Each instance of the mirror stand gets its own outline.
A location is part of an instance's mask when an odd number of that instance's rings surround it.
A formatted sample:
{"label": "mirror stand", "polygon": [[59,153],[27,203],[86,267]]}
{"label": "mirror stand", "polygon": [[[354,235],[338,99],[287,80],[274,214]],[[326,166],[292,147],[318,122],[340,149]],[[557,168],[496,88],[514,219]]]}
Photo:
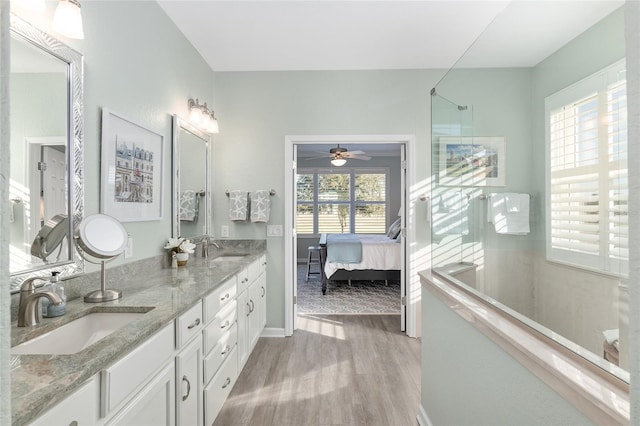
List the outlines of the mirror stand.
{"label": "mirror stand", "polygon": [[[88,303],[96,303],[110,301],[118,299],[122,296],[122,290],[106,289],[106,277],[105,264],[107,261],[103,260],[100,262],[101,266],[101,286],[100,290],[96,290],[89,293],[84,296],[84,301]],[[96,263],[89,260],[85,258],[88,261],[92,263]]]}

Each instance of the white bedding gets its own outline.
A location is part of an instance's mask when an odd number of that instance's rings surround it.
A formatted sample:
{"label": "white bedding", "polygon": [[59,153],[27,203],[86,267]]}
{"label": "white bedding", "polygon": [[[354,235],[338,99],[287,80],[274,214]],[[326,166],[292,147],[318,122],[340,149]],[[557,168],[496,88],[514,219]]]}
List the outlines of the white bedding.
{"label": "white bedding", "polygon": [[335,263],[325,262],[324,272],[329,279],[338,269],[353,270],[365,270],[369,269],[380,270],[401,270],[401,244],[397,241],[393,239],[389,239],[386,235],[362,234],[357,234],[362,244],[362,261],[359,263]]}

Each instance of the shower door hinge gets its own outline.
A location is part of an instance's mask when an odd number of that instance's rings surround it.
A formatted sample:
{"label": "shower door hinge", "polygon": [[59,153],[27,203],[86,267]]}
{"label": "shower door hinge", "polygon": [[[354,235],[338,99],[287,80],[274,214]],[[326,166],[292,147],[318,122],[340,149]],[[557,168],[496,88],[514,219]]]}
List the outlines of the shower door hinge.
{"label": "shower door hinge", "polygon": [[401,304],[402,306],[406,306],[406,296],[402,296],[401,299]]}
{"label": "shower door hinge", "polygon": [[46,171],[47,169],[47,164],[48,163],[41,161],[37,163],[37,167],[39,171]]}
{"label": "shower door hinge", "polygon": [[402,170],[406,170],[407,166],[407,164],[406,160],[402,160],[401,163],[401,168]]}

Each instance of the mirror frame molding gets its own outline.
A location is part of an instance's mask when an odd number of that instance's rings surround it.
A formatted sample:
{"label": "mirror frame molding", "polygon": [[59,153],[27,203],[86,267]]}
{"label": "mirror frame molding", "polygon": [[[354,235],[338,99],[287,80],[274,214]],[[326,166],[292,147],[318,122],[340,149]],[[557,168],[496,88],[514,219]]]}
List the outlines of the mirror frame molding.
{"label": "mirror frame molding", "polygon": [[73,242],[74,229],[78,226],[84,215],[83,140],[84,136],[83,65],[83,55],[66,45],[49,34],[35,27],[14,14],[10,12],[10,32],[11,36],[29,43],[58,58],[67,64],[67,142],[66,146],[67,174],[67,206],[69,214],[68,244],[71,249],[71,259],[62,262],[46,264],[10,274],[10,293],[18,293],[21,282],[28,278],[50,274],[52,270],[60,271],[61,276],[66,277],[80,274],[84,272],[84,261],[80,256]]}
{"label": "mirror frame molding", "polygon": [[188,132],[200,139],[205,143],[206,158],[205,183],[205,224],[206,230],[205,234],[187,238],[195,243],[200,242],[209,237],[211,233],[211,205],[210,182],[210,151],[209,151],[211,140],[210,135],[200,130],[189,122],[174,114],[173,119],[172,150],[172,237],[177,239],[180,235],[180,229],[179,210],[180,202],[179,198],[180,182],[180,172],[179,168],[180,160],[179,146],[180,142],[179,134],[181,130]]}

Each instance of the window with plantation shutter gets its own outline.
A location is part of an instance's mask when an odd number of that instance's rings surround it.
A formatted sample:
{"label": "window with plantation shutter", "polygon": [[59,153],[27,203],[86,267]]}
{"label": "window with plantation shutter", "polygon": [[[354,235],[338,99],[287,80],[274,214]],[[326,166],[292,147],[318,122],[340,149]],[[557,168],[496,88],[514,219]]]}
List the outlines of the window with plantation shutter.
{"label": "window with plantation shutter", "polygon": [[626,100],[625,64],[621,61],[551,96],[546,99],[547,135],[547,190],[549,195],[547,205],[547,259],[592,270],[619,275],[626,275],[628,270],[628,250]]}
{"label": "window with plantation shutter", "polygon": [[384,234],[386,230],[388,207],[388,191],[387,184],[389,171],[385,169],[357,169],[341,168],[340,170],[332,169],[315,169],[299,170],[296,176],[297,188],[297,205],[296,228],[297,234],[350,233]]}

